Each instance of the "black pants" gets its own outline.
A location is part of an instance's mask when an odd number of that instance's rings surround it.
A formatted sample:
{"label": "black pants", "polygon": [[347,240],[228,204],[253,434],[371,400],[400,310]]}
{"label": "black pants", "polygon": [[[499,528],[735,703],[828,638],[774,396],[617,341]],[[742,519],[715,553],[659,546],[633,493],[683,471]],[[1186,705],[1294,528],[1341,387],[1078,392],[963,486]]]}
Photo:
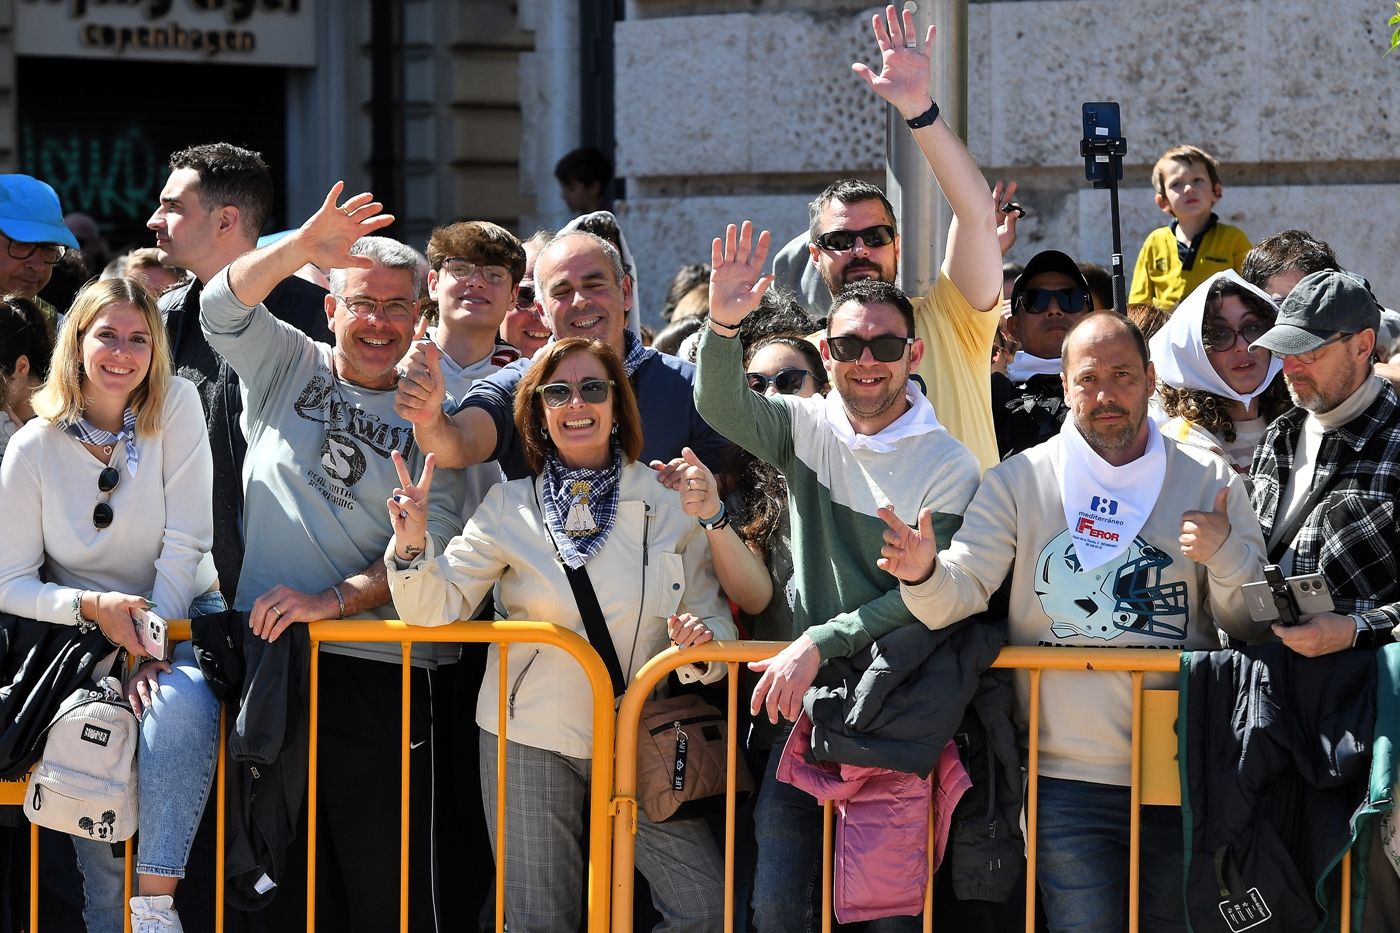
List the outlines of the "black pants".
{"label": "black pants", "polygon": [[[375,933],[399,929],[401,665],[320,652],[319,671],[318,778],[316,860],[316,928],[325,933]],[[437,913],[438,873],[433,851],[434,797],[434,695],[437,673],[416,668],[411,673],[409,930],[442,930]],[[279,932],[305,929],[305,849],[298,843],[290,856],[285,881],[267,908],[251,914],[229,910],[230,930]],[[300,835],[305,839],[305,814]]]}

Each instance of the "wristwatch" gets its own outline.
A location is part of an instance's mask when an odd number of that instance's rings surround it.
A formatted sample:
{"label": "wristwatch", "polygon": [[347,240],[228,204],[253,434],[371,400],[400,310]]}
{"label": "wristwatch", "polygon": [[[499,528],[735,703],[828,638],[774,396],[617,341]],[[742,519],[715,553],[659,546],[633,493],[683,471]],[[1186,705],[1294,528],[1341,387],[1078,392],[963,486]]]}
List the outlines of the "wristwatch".
{"label": "wristwatch", "polygon": [[1352,647],[1370,649],[1378,646],[1378,633],[1374,626],[1358,613],[1354,613],[1349,616],[1355,624],[1355,632]]}

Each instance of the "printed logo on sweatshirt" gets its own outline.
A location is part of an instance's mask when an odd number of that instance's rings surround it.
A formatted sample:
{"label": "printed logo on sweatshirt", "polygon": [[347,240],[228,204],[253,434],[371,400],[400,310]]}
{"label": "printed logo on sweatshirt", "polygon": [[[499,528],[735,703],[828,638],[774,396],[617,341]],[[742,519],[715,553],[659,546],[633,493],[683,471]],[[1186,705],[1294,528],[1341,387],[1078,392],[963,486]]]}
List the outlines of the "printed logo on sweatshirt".
{"label": "printed logo on sweatshirt", "polygon": [[340,507],[353,509],[355,504],[351,490],[367,472],[370,456],[386,460],[393,450],[399,450],[406,459],[412,456],[414,445],[411,425],[398,420],[389,421],[344,400],[334,379],[327,370],[318,370],[302,391],[294,406],[295,413],[302,419],[325,426],[319,460],[320,471],[308,471],[308,480],[327,500]]}
{"label": "printed logo on sweatshirt", "polygon": [[[1050,622],[1050,639],[1084,638],[1110,642],[1125,634],[1175,640],[1184,639],[1188,620],[1188,587],[1184,581],[1164,582],[1164,571],[1174,563],[1171,556],[1136,536],[1118,559],[1087,572],[1082,569],[1070,529],[1065,529],[1043,548],[1037,561],[1034,589]],[[1091,518],[1080,518],[1080,533],[1100,531]]]}

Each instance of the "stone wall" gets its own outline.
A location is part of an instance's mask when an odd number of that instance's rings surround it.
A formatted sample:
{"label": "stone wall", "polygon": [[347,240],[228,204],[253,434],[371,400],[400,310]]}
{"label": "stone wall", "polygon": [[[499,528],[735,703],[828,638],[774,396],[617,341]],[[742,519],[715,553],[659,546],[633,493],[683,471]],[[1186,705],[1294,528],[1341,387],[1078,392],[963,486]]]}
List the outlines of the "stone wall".
{"label": "stone wall", "polygon": [[[1167,219],[1152,203],[1150,164],[1168,146],[1189,141],[1212,151],[1221,161],[1226,193],[1217,212],[1255,238],[1299,225],[1330,241],[1345,264],[1372,279],[1383,301],[1400,306],[1400,227],[1388,209],[1400,201],[1400,133],[1388,112],[1400,102],[1400,58],[1385,55],[1387,5],[1370,0],[1218,0],[1192,13],[1148,0],[1005,0],[969,5],[969,145],[990,178],[1016,178],[1028,211],[1012,260],[1052,245],[1107,266],[1111,247],[1108,194],[1087,188],[1078,151],[1081,101],[1120,100],[1129,152],[1121,197],[1125,264],[1130,269],[1144,235]],[[841,174],[884,180],[883,106],[848,69],[852,60],[877,58],[868,25],[873,6],[797,0],[631,0],[617,30],[617,162],[630,196],[620,210],[641,269],[640,296],[644,313],[655,311],[670,275],[683,263],[708,259],[710,239],[731,219],[751,217],[784,241],[806,227],[805,202]]]}

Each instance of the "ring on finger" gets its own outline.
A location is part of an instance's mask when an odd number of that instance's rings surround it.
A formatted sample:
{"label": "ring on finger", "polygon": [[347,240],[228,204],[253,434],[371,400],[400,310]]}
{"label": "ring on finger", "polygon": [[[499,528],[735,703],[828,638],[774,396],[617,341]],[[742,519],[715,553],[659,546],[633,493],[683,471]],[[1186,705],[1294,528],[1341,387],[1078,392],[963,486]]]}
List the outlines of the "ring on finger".
{"label": "ring on finger", "polygon": [[285,612],[278,606],[273,606],[271,611],[272,611],[280,618]]}

